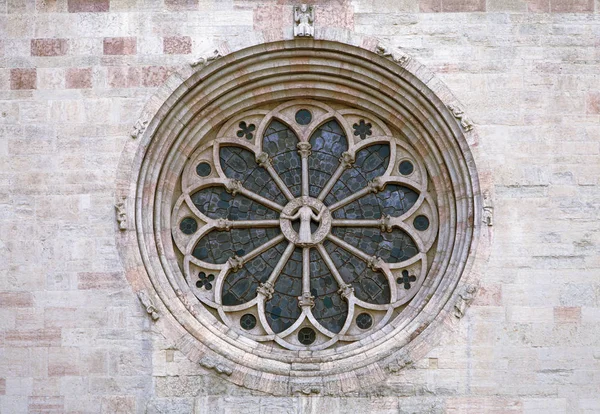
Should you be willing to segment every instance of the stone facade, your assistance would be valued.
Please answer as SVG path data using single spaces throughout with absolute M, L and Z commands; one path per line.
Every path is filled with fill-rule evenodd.
M 456 307 L 463 318 L 452 323 L 423 358 L 402 360 L 378 384 L 336 397 L 301 389 L 292 396 L 276 397 L 230 383 L 227 370 L 215 363 L 192 363 L 177 330 L 166 334 L 156 328 L 154 304 L 135 295 L 142 287 L 129 284 L 117 241 L 130 224 L 123 200 L 118 200 L 120 161 L 146 128 L 143 107 L 157 108 L 182 81 L 171 73 L 191 73 L 190 64 L 217 51 L 224 55 L 246 44 L 279 40 L 293 32 L 293 3 L 288 1 L 118 0 L 0 0 L 0 91 L 0 412 L 4 413 L 319 412 L 484 413 L 600 413 L 600 223 L 600 2 L 592 0 L 507 1 L 353 0 L 315 2 L 315 34 L 351 44 L 354 35 L 383 40 L 391 54 L 407 53 L 442 81 L 462 105 L 476 132 L 471 144 L 483 182 L 492 191 L 482 205 L 493 208 L 489 257 L 478 271 L 480 288 L 470 308 Z

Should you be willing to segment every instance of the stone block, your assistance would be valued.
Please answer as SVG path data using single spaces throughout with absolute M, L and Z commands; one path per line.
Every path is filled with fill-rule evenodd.
M 0 308 L 27 308 L 33 306 L 33 295 L 29 292 L 0 292 Z
M 65 80 L 67 89 L 88 89 L 92 87 L 92 68 L 69 68 L 66 72 Z
M 171 69 L 161 66 L 149 66 L 142 68 L 142 85 L 145 87 L 157 87 L 163 84 L 170 75 L 171 73 Z
M 133 55 L 137 53 L 137 39 L 134 37 L 113 37 L 111 38 L 105 38 L 103 41 L 103 51 L 104 55 Z
M 441 9 L 442 12 L 481 12 L 486 11 L 486 4 L 485 0 L 442 0 L 442 4 Z
M 31 39 L 31 56 L 62 56 L 67 54 L 68 50 L 68 39 Z
M 163 53 L 168 54 L 190 54 L 192 50 L 192 42 L 190 36 L 171 36 L 163 38 Z
M 37 89 L 37 74 L 36 69 L 20 68 L 15 69 L 10 69 L 10 85 L 11 89 L 16 90 Z
M 198 10 L 199 0 L 165 0 L 165 5 L 168 10 L 177 11 L 194 10 Z
M 110 5 L 110 0 L 68 0 L 68 12 L 73 13 L 78 13 L 101 12 L 108 12 Z
M 594 0 L 550 0 L 550 11 L 553 13 L 577 13 L 594 12 Z
M 559 324 L 572 323 L 581 323 L 581 307 L 554 307 L 554 317 L 555 323 Z
M 40 346 L 44 347 L 53 346 L 59 346 L 61 342 L 61 331 L 58 329 L 15 329 L 6 331 L 4 341 L 6 346 L 17 347 L 31 347 Z
M 64 397 L 60 396 L 33 396 L 28 398 L 28 413 L 33 414 L 48 414 L 55 413 L 57 414 L 64 413 Z
M 113 290 L 125 288 L 127 285 L 124 276 L 120 273 L 107 273 L 85 272 L 78 274 L 78 289 L 83 290 L 88 290 L 111 289 Z

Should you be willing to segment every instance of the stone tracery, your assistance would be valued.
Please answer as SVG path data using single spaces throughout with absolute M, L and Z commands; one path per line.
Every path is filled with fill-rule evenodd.
M 192 158 L 186 169 L 198 174 L 183 192 L 174 212 L 178 224 L 193 216 L 204 225 L 182 238 L 182 225 L 173 224 L 174 237 L 184 257 L 184 274 L 200 301 L 218 310 L 221 320 L 233 329 L 258 341 L 274 341 L 288 349 L 324 349 L 340 341 L 353 342 L 386 325 L 394 312 L 404 307 L 416 293 L 427 274 L 427 254 L 434 244 L 437 222 L 435 202 L 429 194 L 426 174 L 416 181 L 395 171 L 396 157 L 409 158 L 416 166 L 422 162 L 388 131 L 379 130 L 379 135 L 353 133 L 356 125 L 334 109 L 322 103 L 293 101 L 279 106 L 261 120 L 257 130 L 264 134 L 250 137 L 232 129 L 221 130 L 213 142 L 199 151 L 204 156 Z M 433 224 L 425 237 L 413 225 L 413 218 L 425 212 Z M 217 273 L 213 291 L 207 293 L 207 281 L 196 276 Z M 381 121 L 367 114 L 359 125 L 384 125 Z M 295 112 L 296 126 L 284 124 L 285 112 Z M 199 174 L 199 164 L 209 165 L 210 175 Z M 318 120 L 312 120 L 314 110 L 326 111 Z M 410 282 L 403 279 L 410 270 Z

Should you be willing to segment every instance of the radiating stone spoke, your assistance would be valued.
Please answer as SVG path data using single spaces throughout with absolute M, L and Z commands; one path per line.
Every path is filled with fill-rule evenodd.
M 239 181 L 235 180 L 229 180 L 225 185 L 228 192 L 235 196 L 238 193 L 243 195 L 250 199 L 251 199 L 272 209 L 273 210 L 280 212 L 283 210 L 283 206 L 257 194 L 243 187 Z
M 288 200 L 292 200 L 294 197 L 290 190 L 288 188 L 272 166 L 273 165 L 269 165 L 267 168 L 268 173 L 269 173 L 278 187 L 282 192 L 284 195 Z
M 293 243 L 289 243 L 286 249 L 282 255 L 280 259 L 274 268 L 266 282 L 260 285 L 257 292 L 262 294 L 267 300 L 271 298 L 273 294 L 275 282 L 276 282 L 283 269 L 287 263 L 294 250 L 295 246 Z
M 215 227 L 220 230 L 225 230 L 227 231 L 233 228 L 260 228 L 277 227 L 281 224 L 279 220 L 236 220 L 218 219 L 216 222 Z
M 364 260 L 368 262 L 373 258 L 361 250 L 349 244 L 341 239 L 337 237 L 330 233 L 327 237 L 329 240 L 333 242 L 347 251 Z
M 249 262 L 247 261 L 251 260 L 270 248 L 276 245 L 283 240 L 284 240 L 284 236 L 283 235 L 279 235 L 274 238 L 270 240 L 270 241 L 255 249 L 250 252 L 242 257 L 244 263 Z
M 351 286 L 345 283 L 333 261 L 328 253 L 322 244 L 319 244 L 317 247 L 319 252 L 337 283 L 339 287 L 339 291 L 342 296 L 347 298 L 353 290 Z

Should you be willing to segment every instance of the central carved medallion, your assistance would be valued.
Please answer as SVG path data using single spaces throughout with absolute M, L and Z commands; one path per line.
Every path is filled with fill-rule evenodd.
M 320 200 L 310 197 L 299 197 L 289 202 L 283 210 L 280 216 L 280 222 L 281 230 L 285 237 L 292 243 L 300 247 L 307 247 L 314 246 L 322 242 L 330 232 L 332 219 L 330 211 Z M 311 225 L 312 221 L 319 223 L 318 228 L 313 232 Z M 299 221 L 299 227 L 297 231 L 293 225 L 294 221 Z

